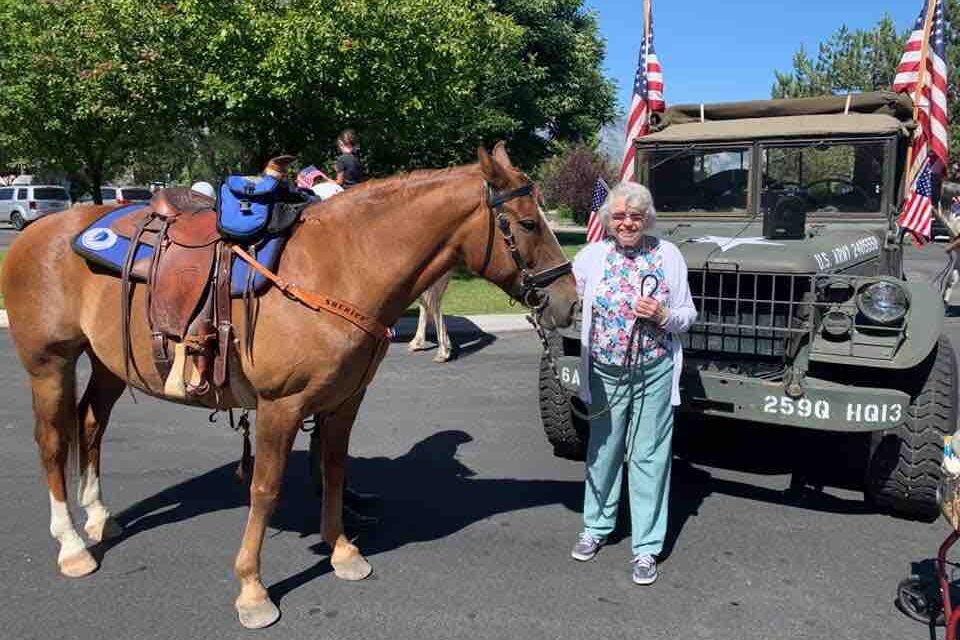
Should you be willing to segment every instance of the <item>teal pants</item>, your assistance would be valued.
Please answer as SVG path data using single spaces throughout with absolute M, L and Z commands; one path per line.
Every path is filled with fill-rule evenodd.
M 623 384 L 618 388 L 618 380 L 628 380 L 629 372 L 621 367 L 593 363 L 590 373 L 591 414 L 610 406 L 610 411 L 591 420 L 586 463 L 586 478 L 583 517 L 586 532 L 599 539 L 605 539 L 613 530 L 616 522 L 620 496 L 623 465 L 626 460 L 630 503 L 633 555 L 658 554 L 662 551 L 666 531 L 673 427 L 673 409 L 671 401 L 673 362 L 669 354 L 634 370 L 633 384 Z

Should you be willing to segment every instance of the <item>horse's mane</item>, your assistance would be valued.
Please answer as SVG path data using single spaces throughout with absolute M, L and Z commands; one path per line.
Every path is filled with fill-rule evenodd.
M 445 181 L 476 169 L 477 163 L 470 165 L 462 165 L 439 169 L 424 169 L 398 173 L 390 177 L 371 179 L 329 199 L 309 206 L 304 213 L 304 219 L 316 219 L 317 217 L 330 215 L 332 208 L 341 208 L 345 206 L 353 210 L 369 205 L 380 203 L 393 196 L 399 191 L 412 191 L 432 186 L 438 181 Z

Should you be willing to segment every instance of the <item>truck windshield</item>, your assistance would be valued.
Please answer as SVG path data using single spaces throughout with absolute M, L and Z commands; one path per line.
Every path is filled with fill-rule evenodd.
M 653 194 L 656 210 L 663 212 L 745 212 L 747 208 L 748 181 L 750 165 L 750 148 L 731 148 L 727 149 L 678 149 L 649 151 L 641 155 L 641 163 L 645 160 L 649 169 L 649 186 Z
M 763 187 L 760 205 L 766 210 L 789 208 L 814 214 L 857 213 L 879 213 L 881 209 L 882 176 L 884 145 L 879 142 L 851 143 L 829 143 L 821 142 L 778 146 L 766 146 L 762 149 L 763 167 Z

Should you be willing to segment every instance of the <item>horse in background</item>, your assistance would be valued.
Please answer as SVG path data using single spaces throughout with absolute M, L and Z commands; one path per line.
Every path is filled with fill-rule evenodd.
M 430 348 L 426 335 L 429 324 L 433 324 L 436 332 L 437 346 L 437 352 L 432 361 L 440 363 L 450 361 L 453 353 L 452 345 L 441 308 L 442 299 L 448 287 L 452 274 L 448 271 L 422 293 L 418 300 L 419 313 L 416 332 L 407 349 L 411 352 L 425 350 Z
M 934 205 L 934 213 L 949 231 L 951 239 L 944 249 L 948 256 L 949 265 L 942 281 L 941 292 L 944 304 L 949 306 L 954 287 L 960 280 L 960 217 L 954 210 L 960 203 L 960 183 L 945 181 L 941 187 L 940 198 L 938 203 Z M 956 199 L 957 205 L 953 204 Z

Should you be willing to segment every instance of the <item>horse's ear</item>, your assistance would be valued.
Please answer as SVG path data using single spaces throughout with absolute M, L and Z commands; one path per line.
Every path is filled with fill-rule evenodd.
M 494 148 L 493 155 L 498 164 L 508 169 L 514 169 L 514 168 L 507 152 L 505 142 L 501 140 L 497 142 Z
M 499 164 L 495 156 L 493 158 L 486 150 L 484 146 L 478 147 L 477 153 L 481 171 L 485 179 L 496 188 L 501 189 L 507 186 L 506 174 L 503 169 Z

